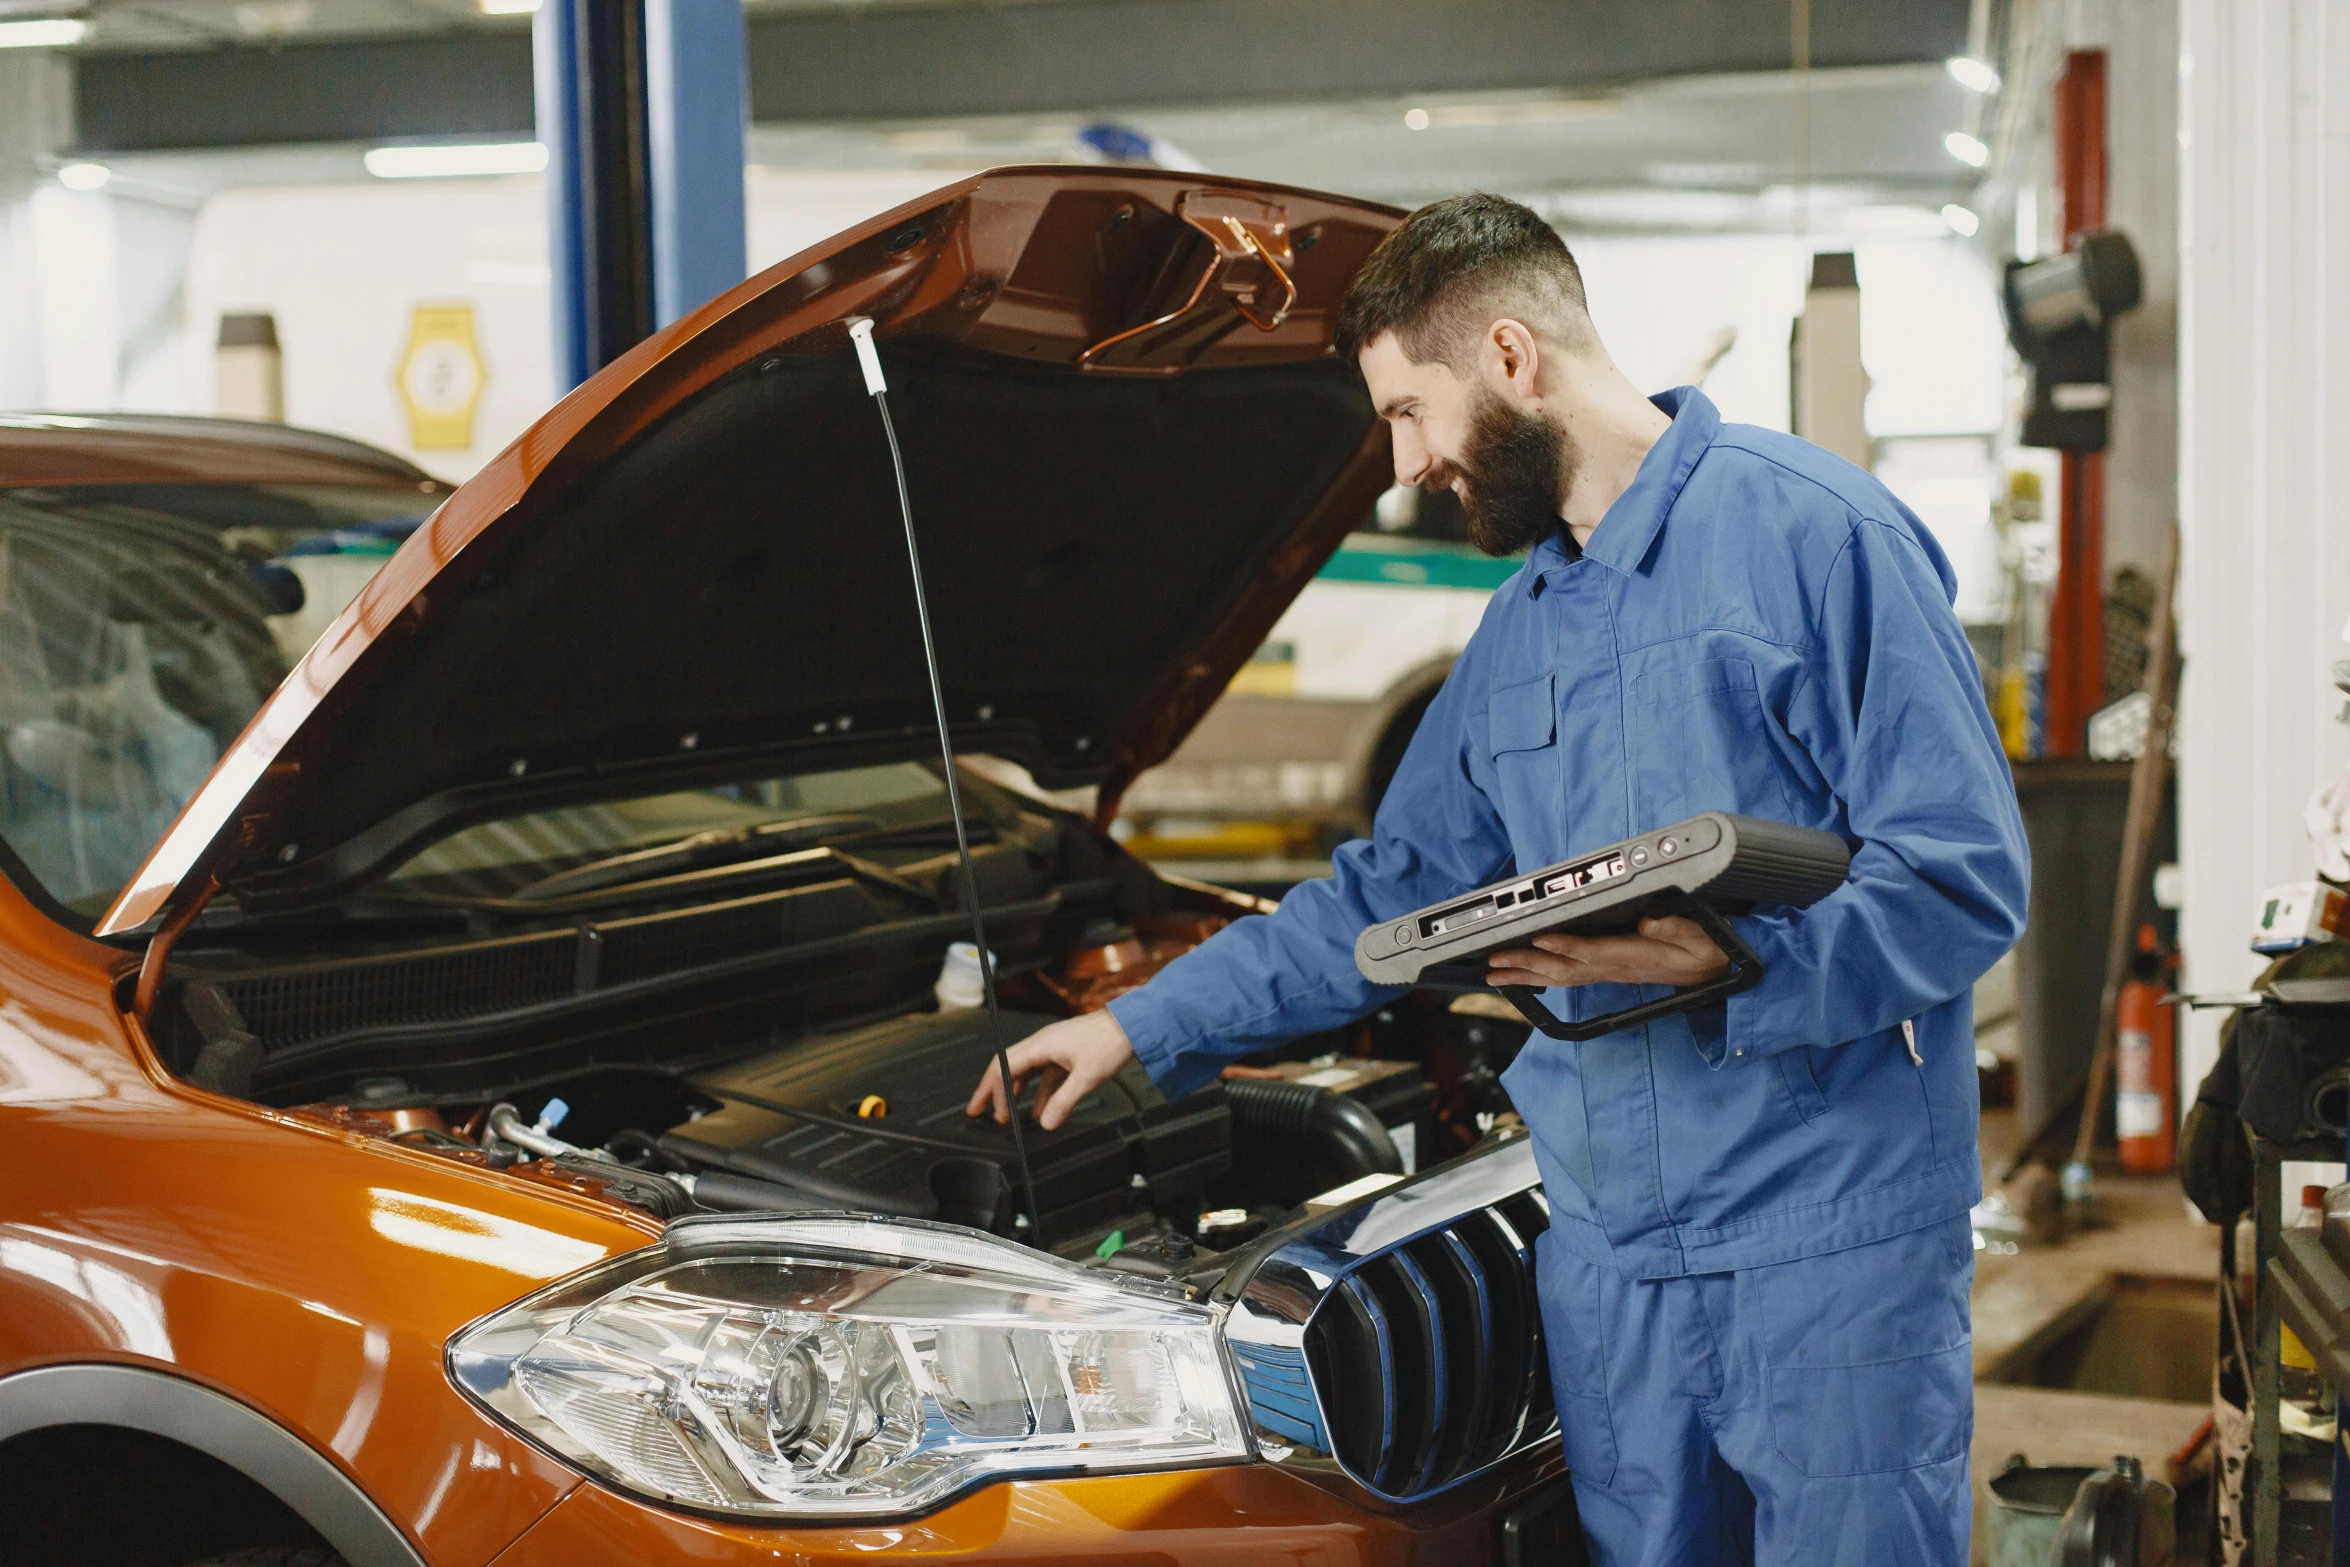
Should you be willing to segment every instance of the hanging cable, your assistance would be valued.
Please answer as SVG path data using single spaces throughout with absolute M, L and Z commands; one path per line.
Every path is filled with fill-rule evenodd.
M 988 941 L 957 779 L 948 719 L 901 451 L 887 400 L 887 387 L 873 339 L 873 321 L 859 317 L 848 325 L 867 389 L 879 410 L 895 478 L 913 584 L 914 597 L 958 853 L 963 889 L 978 957 L 994 1055 L 1003 1084 L 1032 1243 L 1040 1248 L 1047 1245 L 1023 1128 L 1016 1102 L 998 1001 L 994 959 Z

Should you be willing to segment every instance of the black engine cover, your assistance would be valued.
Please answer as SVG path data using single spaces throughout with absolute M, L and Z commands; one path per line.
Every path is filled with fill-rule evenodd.
M 1018 1165 L 1009 1127 L 965 1117 L 964 1106 L 993 1052 L 987 1016 L 977 1009 L 908 1016 L 843 1034 L 810 1038 L 698 1076 L 693 1086 L 724 1103 L 720 1110 L 674 1128 L 666 1142 L 681 1153 L 738 1173 L 782 1182 L 850 1207 L 963 1224 L 1011 1236 L 1016 1230 Z M 1220 1083 L 1169 1105 L 1133 1062 L 1083 1101 L 1068 1122 L 1048 1133 L 1029 1120 L 1025 1129 L 1046 1243 L 1066 1242 L 1145 1206 L 1180 1213 L 1230 1164 L 1231 1122 Z M 1035 1014 L 1002 1014 L 1007 1045 L 1055 1021 Z M 887 1109 L 860 1116 L 871 1095 Z

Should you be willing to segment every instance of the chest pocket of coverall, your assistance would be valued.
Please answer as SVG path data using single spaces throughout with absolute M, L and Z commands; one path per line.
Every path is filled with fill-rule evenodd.
M 1632 693 L 1634 786 L 1640 809 L 1634 828 L 1643 832 L 1712 809 L 1790 822 L 1797 820 L 1781 774 L 1753 664 L 1741 659 L 1708 659 L 1681 667 L 1652 670 L 1634 680 Z
M 1556 740 L 1555 675 L 1547 675 L 1492 691 L 1488 711 L 1488 744 L 1501 791 L 1504 820 L 1516 825 L 1554 819 L 1563 808 L 1565 795 Z

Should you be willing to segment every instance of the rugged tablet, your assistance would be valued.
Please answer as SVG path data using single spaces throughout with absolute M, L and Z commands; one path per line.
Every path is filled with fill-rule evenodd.
M 1763 975 L 1763 965 L 1733 931 L 1725 916 L 1764 906 L 1807 907 L 1840 886 L 1849 867 L 1850 847 L 1829 832 L 1719 812 L 1709 812 L 1367 928 L 1357 937 L 1357 968 L 1372 981 L 1458 991 L 1487 991 L 1487 955 L 1527 945 L 1535 935 L 1558 932 L 1581 935 L 1628 934 L 1644 916 L 1683 915 L 1700 924 L 1731 961 L 1731 971 L 1720 979 L 1607 1015 L 1574 1023 L 1559 1020 L 1528 987 L 1497 987 L 1540 1032 L 1566 1040 L 1584 1040 L 1713 1002 L 1753 986 Z

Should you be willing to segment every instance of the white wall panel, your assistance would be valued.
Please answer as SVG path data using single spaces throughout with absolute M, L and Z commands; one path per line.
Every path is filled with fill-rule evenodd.
M 2181 0 L 2181 510 L 2184 532 L 2181 620 L 2187 659 L 2181 714 L 2181 849 L 2186 901 L 2181 929 L 2191 990 L 2239 989 L 2259 967 L 2246 942 L 2261 887 L 2313 873 L 2300 811 L 2309 793 L 2350 757 L 2328 676 L 2350 614 L 2350 8 L 2335 0 Z M 2219 1013 L 2200 1013 L 2188 1024 L 2182 1088 L 2189 1094 L 2215 1054 Z

